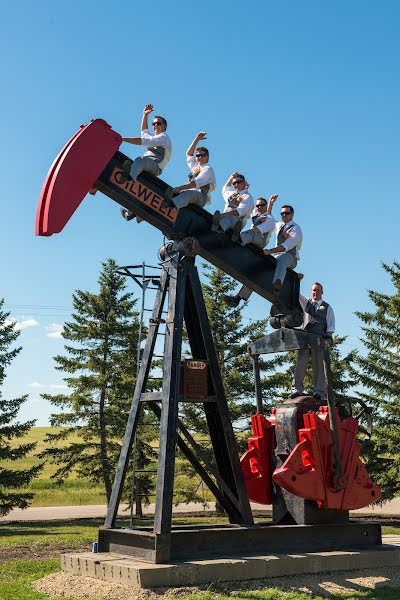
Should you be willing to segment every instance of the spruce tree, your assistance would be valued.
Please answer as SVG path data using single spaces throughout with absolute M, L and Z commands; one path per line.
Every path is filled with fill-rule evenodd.
M 366 463 L 369 474 L 382 489 L 384 499 L 390 499 L 400 494 L 400 330 L 400 262 L 394 260 L 393 265 L 382 264 L 383 268 L 390 277 L 394 290 L 392 294 L 386 294 L 372 290 L 368 290 L 368 296 L 374 306 L 372 311 L 355 312 L 362 322 L 364 354 L 359 353 L 356 360 L 357 366 L 355 374 L 363 387 L 360 395 L 374 410 L 374 423 L 373 444 L 366 456 Z
M 20 488 L 26 487 L 42 468 L 42 464 L 26 469 L 15 469 L 8 465 L 13 462 L 25 458 L 28 453 L 35 449 L 36 443 L 23 443 L 16 445 L 11 443 L 12 439 L 24 437 L 36 421 L 32 420 L 22 423 L 16 420 L 21 406 L 26 401 L 28 396 L 24 395 L 18 398 L 9 400 L 2 397 L 1 388 L 6 376 L 6 369 L 21 350 L 21 347 L 10 348 L 19 337 L 19 331 L 15 329 L 15 324 L 9 320 L 10 313 L 4 311 L 4 299 L 0 299 L 0 516 L 5 516 L 14 508 L 26 508 L 34 494 L 20 491 Z
M 71 321 L 65 324 L 63 334 L 65 341 L 65 354 L 55 356 L 56 368 L 65 374 L 64 380 L 70 389 L 70 394 L 42 395 L 59 410 L 51 415 L 51 426 L 63 428 L 58 432 L 49 434 L 46 440 L 50 446 L 41 454 L 59 466 L 54 476 L 60 483 L 75 470 L 79 476 L 103 485 L 108 502 L 111 496 L 112 486 L 136 380 L 139 320 L 133 295 L 126 291 L 125 278 L 116 272 L 116 262 L 109 258 L 103 265 L 99 278 L 99 290 L 98 294 L 77 290 L 73 295 L 73 313 Z M 151 461 L 154 453 L 149 440 L 155 435 L 149 426 L 152 421 L 146 416 L 147 430 L 138 435 L 137 451 L 139 468 Z M 78 435 L 78 440 L 70 441 L 72 434 Z M 126 488 L 130 485 L 127 477 Z M 136 483 L 140 485 L 140 477 Z

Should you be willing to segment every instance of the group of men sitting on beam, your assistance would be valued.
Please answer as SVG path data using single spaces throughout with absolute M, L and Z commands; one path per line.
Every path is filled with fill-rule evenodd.
M 213 216 L 212 231 L 231 234 L 232 240 L 243 245 L 252 244 L 262 249 L 265 255 L 273 255 L 277 261 L 273 279 L 273 292 L 277 303 L 288 268 L 294 269 L 297 265 L 303 236 L 300 226 L 294 222 L 294 207 L 286 204 L 281 207 L 281 220 L 277 221 L 272 215 L 273 206 L 279 195 L 271 195 L 268 201 L 262 197 L 257 198 L 255 205 L 245 177 L 238 172 L 233 172 L 221 190 L 225 203 L 224 212 L 216 211 Z M 199 146 L 199 142 L 206 139 L 206 132 L 200 131 L 185 153 L 190 171 L 187 184 L 167 189 L 162 204 L 165 207 L 175 206 L 178 210 L 192 204 L 202 207 L 211 202 L 211 193 L 217 188 L 214 170 L 209 164 L 209 151 L 205 146 Z M 152 119 L 153 133 L 149 132 L 148 119 L 153 109 L 153 104 L 146 104 L 143 112 L 140 137 L 124 137 L 123 141 L 136 145 L 146 146 L 147 150 L 144 155 L 133 160 L 128 159 L 123 166 L 123 178 L 135 181 L 140 173 L 144 171 L 156 176 L 161 175 L 172 156 L 172 144 L 167 132 L 167 120 L 158 114 Z M 304 329 L 310 332 L 331 338 L 335 327 L 334 315 L 331 306 L 322 300 L 323 286 L 316 281 L 311 287 L 311 299 L 300 294 L 300 303 L 304 312 Z M 322 355 L 317 347 L 311 350 L 313 368 L 315 397 L 320 398 L 326 395 L 325 379 L 323 372 Z M 310 352 L 309 350 L 299 351 L 292 389 L 292 398 L 303 394 L 303 383 Z M 243 285 L 238 294 L 231 296 L 225 294 L 224 299 L 232 307 L 237 307 L 241 300 L 248 300 L 252 291 Z M 135 214 L 124 208 L 120 210 L 124 218 L 129 221 L 135 218 Z M 265 248 L 273 232 L 276 234 L 276 246 L 269 249 Z M 253 225 L 246 230 L 245 225 L 250 218 Z
M 232 240 L 243 245 L 253 244 L 262 249 L 265 255 L 273 255 L 277 262 L 273 280 L 274 294 L 278 301 L 287 268 L 295 268 L 299 259 L 299 251 L 302 241 L 302 230 L 293 220 L 295 210 L 289 205 L 283 205 L 281 209 L 281 221 L 276 221 L 272 215 L 272 208 L 278 196 L 273 194 L 268 201 L 264 198 L 258 198 L 255 205 L 245 177 L 238 172 L 234 172 L 222 188 L 222 194 L 225 201 L 224 212 L 216 211 L 213 217 L 212 231 L 231 233 Z M 206 139 L 206 132 L 200 131 L 189 147 L 186 154 L 187 162 L 190 170 L 188 183 L 167 190 L 163 202 L 164 206 L 173 206 L 180 209 L 192 204 L 203 207 L 211 202 L 211 193 L 217 188 L 214 170 L 209 164 L 209 151 L 205 146 L 199 146 L 199 142 Z M 147 146 L 147 150 L 144 155 L 133 160 L 127 160 L 123 166 L 123 176 L 127 179 L 135 181 L 140 173 L 145 171 L 156 176 L 161 175 L 172 156 L 172 142 L 166 131 L 168 122 L 159 114 L 152 119 L 154 134 L 149 133 L 148 118 L 153 109 L 152 104 L 146 104 L 143 112 L 140 137 L 127 137 L 122 140 L 131 144 Z M 232 305 L 238 305 L 241 299 L 248 299 L 250 290 L 242 289 L 237 295 L 227 300 Z M 272 232 L 276 232 L 276 248 L 264 249 L 268 242 Z M 126 221 L 135 218 L 134 214 L 125 208 L 121 210 Z M 252 223 L 250 228 L 244 229 L 249 217 Z

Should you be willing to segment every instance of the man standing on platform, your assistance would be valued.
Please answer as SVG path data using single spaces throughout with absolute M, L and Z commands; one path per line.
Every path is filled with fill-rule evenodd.
M 165 195 L 162 204 L 163 207 L 168 207 L 172 205 L 179 209 L 183 208 L 191 204 L 203 207 L 211 201 L 211 193 L 216 187 L 216 182 L 213 168 L 208 164 L 209 156 L 209 152 L 207 148 L 201 146 L 196 149 L 198 143 L 202 140 L 207 139 L 204 131 L 198 133 L 187 151 L 186 155 L 187 163 L 191 171 L 188 176 L 189 183 L 171 189 L 171 196 Z
M 248 191 L 249 185 L 244 176 L 235 171 L 229 178 L 222 189 L 222 195 L 225 201 L 224 212 L 216 211 L 213 216 L 212 231 L 224 232 L 231 229 L 233 233 L 232 238 L 233 241 L 238 241 L 240 232 L 254 208 L 254 203 L 252 195 Z
M 147 146 L 147 150 L 142 157 L 139 157 L 134 160 L 126 160 L 123 166 L 123 177 L 128 180 L 136 181 L 138 175 L 144 171 L 150 173 L 155 176 L 159 176 L 163 171 L 170 160 L 172 155 L 172 144 L 170 138 L 166 132 L 167 126 L 167 122 L 165 118 L 158 115 L 154 117 L 152 123 L 154 132 L 152 135 L 148 129 L 148 118 L 153 109 L 153 104 L 146 104 L 144 108 L 141 125 L 141 137 L 131 138 L 121 138 L 126 142 L 136 145 L 142 145 Z M 122 207 L 121 212 L 122 216 L 128 221 L 136 217 L 132 212 Z
M 311 288 L 311 299 L 300 294 L 299 298 L 300 304 L 304 312 L 304 320 L 303 327 L 305 331 L 325 337 L 331 340 L 335 329 L 335 319 L 333 309 L 329 304 L 322 300 L 323 290 L 323 285 L 315 281 Z M 309 359 L 311 352 L 314 389 L 314 397 L 319 400 L 326 397 L 326 386 L 323 362 L 323 347 L 310 348 L 312 349 L 307 348 L 298 350 L 296 366 L 293 381 L 291 398 L 295 398 L 304 394 L 304 379 Z

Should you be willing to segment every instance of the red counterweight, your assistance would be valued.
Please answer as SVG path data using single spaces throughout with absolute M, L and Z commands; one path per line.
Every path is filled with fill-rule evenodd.
M 317 501 L 320 508 L 343 510 L 352 510 L 364 507 L 378 500 L 381 496 L 381 491 L 379 487 L 374 485 L 359 457 L 360 453 L 360 446 L 357 441 L 358 421 L 352 417 L 348 417 L 341 421 L 336 408 L 335 411 L 339 435 L 339 442 L 343 475 L 335 489 L 333 481 L 334 470 L 332 440 L 332 434 L 329 424 L 328 408 L 322 405 L 318 413 L 311 411 L 304 415 L 304 428 L 298 431 L 299 442 L 282 465 L 274 471 L 273 476 L 275 483 L 296 496 Z
M 50 169 L 43 185 L 36 216 L 36 235 L 47 236 L 60 232 L 90 190 L 105 167 L 118 149 L 122 142 L 122 137 L 116 132 L 102 119 L 95 119 L 80 128 L 61 150 Z
M 247 491 L 250 500 L 263 504 L 271 504 L 272 500 L 272 468 L 271 464 L 274 450 L 276 445 L 275 438 L 274 411 L 268 420 L 262 413 L 257 413 L 251 416 L 251 421 L 253 436 L 248 439 L 248 449 L 241 458 L 241 465 Z

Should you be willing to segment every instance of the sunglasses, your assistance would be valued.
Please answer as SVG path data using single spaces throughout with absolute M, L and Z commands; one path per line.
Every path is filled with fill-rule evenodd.
M 290 211 L 284 211 L 280 213 L 282 217 L 283 216 L 288 216 L 292 214 Z
M 158 126 L 162 125 L 162 122 L 158 121 L 156 121 L 151 124 L 154 126 Z
M 200 158 L 205 157 L 208 155 L 205 153 L 197 153 L 196 156 L 196 158 Z
M 256 204 L 256 207 L 263 207 L 268 205 L 266 203 L 262 203 L 260 204 Z
M 244 182 L 243 178 L 242 180 L 236 180 L 232 182 L 233 185 L 240 184 L 238 183 L 242 183 Z

